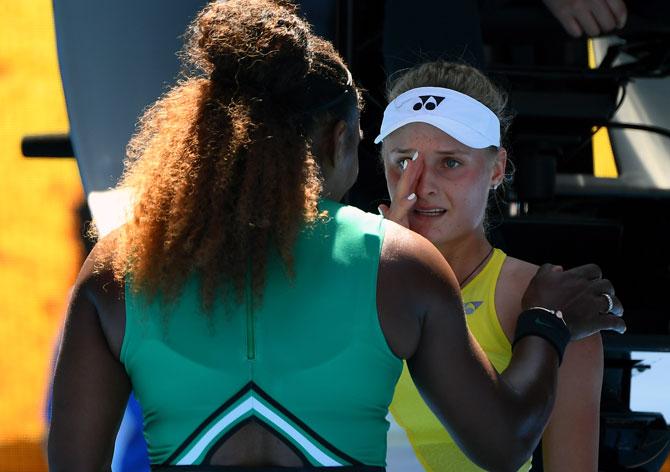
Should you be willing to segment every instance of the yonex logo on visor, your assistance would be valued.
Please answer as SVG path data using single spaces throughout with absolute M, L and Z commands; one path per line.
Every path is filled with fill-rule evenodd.
M 439 87 L 420 87 L 408 91 L 398 96 L 386 107 L 380 132 L 374 143 L 379 143 L 394 131 L 410 123 L 421 122 L 433 125 L 460 142 L 472 148 L 483 148 L 491 146 L 500 147 L 500 124 L 496 115 L 484 105 L 471 97 L 453 90 Z
M 439 96 L 419 96 L 420 102 L 415 103 L 413 107 L 412 107 L 414 111 L 420 111 L 424 109 L 429 111 L 436 109 L 439 104 L 443 101 L 445 97 Z

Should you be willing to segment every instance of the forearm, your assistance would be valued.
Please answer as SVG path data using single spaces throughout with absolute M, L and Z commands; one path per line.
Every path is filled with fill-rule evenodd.
M 489 416 L 482 420 L 487 422 L 487 429 L 486 441 L 494 440 L 496 444 L 495 450 L 499 452 L 498 456 L 488 456 L 494 461 L 478 464 L 486 469 L 497 470 L 517 470 L 532 454 L 550 417 L 556 394 L 559 356 L 555 347 L 543 338 L 535 335 L 522 336 L 515 344 L 511 361 L 506 370 L 501 374 L 495 374 L 493 395 L 487 399 L 482 398 L 481 402 L 490 405 Z M 486 447 L 483 443 L 478 447 Z
M 408 360 L 408 365 L 417 386 L 429 405 L 441 420 L 459 446 L 472 461 L 486 470 L 505 471 L 516 471 L 530 456 L 540 437 L 548 419 L 553 404 L 558 362 L 555 349 L 542 338 L 531 336 L 524 337 L 516 344 L 510 368 L 502 375 L 497 374 L 474 339 L 466 334 L 471 346 L 467 351 L 470 355 L 460 356 L 450 348 L 456 344 L 444 345 L 443 358 L 455 360 L 445 369 L 433 364 L 424 364 L 420 358 Z
M 519 466 L 531 456 L 539 441 L 550 417 L 555 400 L 556 394 L 558 374 L 558 357 L 555 348 L 545 340 L 536 336 L 527 336 L 515 344 L 511 361 L 507 368 L 500 376 L 500 380 L 508 391 L 506 398 L 508 404 L 505 408 L 508 414 L 511 427 L 508 432 L 510 443 L 506 446 L 515 454 Z

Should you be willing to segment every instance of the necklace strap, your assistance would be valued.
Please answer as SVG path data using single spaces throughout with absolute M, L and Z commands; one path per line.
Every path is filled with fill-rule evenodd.
M 462 288 L 471 278 L 484 264 L 490 257 L 494 251 L 494 247 L 492 246 L 490 250 L 486 255 L 474 268 L 462 281 L 459 281 L 459 286 Z

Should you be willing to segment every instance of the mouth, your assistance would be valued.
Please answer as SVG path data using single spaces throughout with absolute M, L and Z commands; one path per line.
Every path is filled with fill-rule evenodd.
M 445 214 L 448 210 L 441 208 L 419 209 L 415 208 L 413 211 L 415 215 L 427 217 L 439 217 Z

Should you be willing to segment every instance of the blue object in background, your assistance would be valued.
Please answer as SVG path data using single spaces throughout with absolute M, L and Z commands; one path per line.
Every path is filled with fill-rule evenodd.
M 112 463 L 112 472 L 150 472 L 150 465 L 148 454 L 147 445 L 142 432 L 143 428 L 141 407 L 135 398 L 131 393 L 120 428 L 117 435 Z

